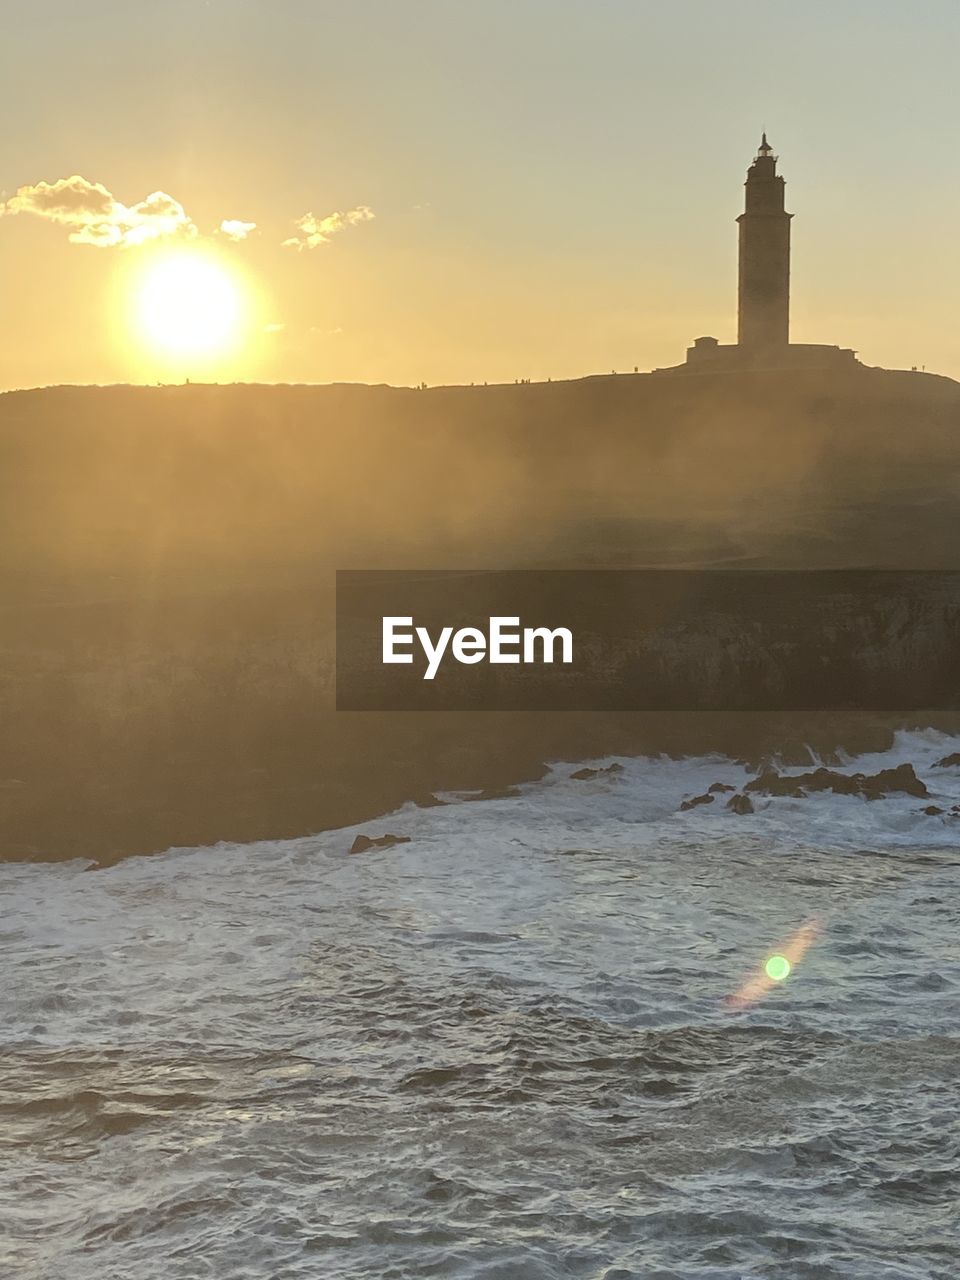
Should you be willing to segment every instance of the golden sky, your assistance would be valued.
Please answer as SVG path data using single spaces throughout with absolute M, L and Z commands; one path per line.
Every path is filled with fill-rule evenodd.
M 960 166 L 957 162 L 955 58 L 960 22 L 956 1 L 676 0 L 362 0 L 350 5 L 313 0 L 170 0 L 159 6 L 43 0 L 13 7 L 0 56 L 0 96 L 4 109 L 0 266 L 7 303 L 0 321 L 0 386 L 183 379 L 418 383 L 555 378 L 677 363 L 694 336 L 734 340 L 736 228 L 745 171 L 764 127 L 781 157 L 794 224 L 792 339 L 853 346 L 867 363 L 960 374 L 954 316 L 960 292 Z

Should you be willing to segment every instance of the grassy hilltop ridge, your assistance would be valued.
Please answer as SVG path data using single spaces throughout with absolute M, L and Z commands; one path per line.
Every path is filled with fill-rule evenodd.
M 691 529 L 712 532 L 720 555 L 803 558 L 799 543 L 812 538 L 827 559 L 939 558 L 929 532 L 939 526 L 938 503 L 952 503 L 960 489 L 960 383 L 930 375 L 857 368 L 847 373 L 617 375 L 561 383 L 416 389 L 346 385 L 56 388 L 0 396 L 0 487 L 4 528 L 0 564 L 11 571 L 181 573 L 246 566 L 326 562 L 455 564 L 463 554 L 480 563 L 520 563 L 579 552 L 571 537 L 605 537 L 620 525 L 618 556 L 671 556 Z
M 57 388 L 0 395 L 0 717 L 0 856 L 112 856 L 182 844 L 286 835 L 363 819 L 432 789 L 492 785 L 539 773 L 544 759 L 646 749 L 764 749 L 784 735 L 784 726 L 690 717 L 336 715 L 332 710 L 332 570 L 337 567 L 708 565 L 954 567 L 960 478 L 960 383 L 928 375 L 856 368 L 848 372 L 609 376 L 562 383 L 418 389 L 356 386 L 225 386 Z

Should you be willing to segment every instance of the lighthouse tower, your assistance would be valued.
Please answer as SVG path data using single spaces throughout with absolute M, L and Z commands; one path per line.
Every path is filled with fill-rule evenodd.
M 791 343 L 789 338 L 790 232 L 792 215 L 784 210 L 784 179 L 776 173 L 777 160 L 764 132 L 759 149 L 746 175 L 744 212 L 739 216 L 738 343 L 722 345 L 715 336 L 698 337 L 687 350 L 685 364 L 673 368 L 695 373 L 857 367 L 856 353 L 851 349 L 831 345 Z
M 764 132 L 759 150 L 748 171 L 745 186 L 745 210 L 739 217 L 738 345 L 758 353 L 784 347 L 789 343 L 790 227 L 791 215 L 784 210 L 784 179 L 776 173 L 777 160 Z

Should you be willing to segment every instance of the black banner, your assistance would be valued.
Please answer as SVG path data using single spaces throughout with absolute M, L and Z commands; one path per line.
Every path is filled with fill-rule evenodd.
M 848 571 L 359 571 L 337 573 L 337 705 L 339 710 L 834 710 L 908 711 L 960 709 L 960 572 Z

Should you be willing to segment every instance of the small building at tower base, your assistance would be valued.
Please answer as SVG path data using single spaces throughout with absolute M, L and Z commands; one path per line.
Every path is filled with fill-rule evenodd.
M 778 346 L 751 347 L 739 344 L 721 344 L 713 336 L 698 337 L 687 350 L 685 364 L 677 368 L 695 372 L 720 372 L 724 371 L 826 369 L 849 368 L 858 364 L 855 351 L 834 345 L 786 343 Z

